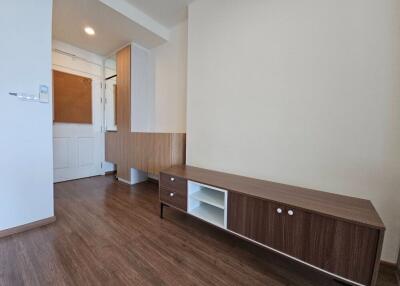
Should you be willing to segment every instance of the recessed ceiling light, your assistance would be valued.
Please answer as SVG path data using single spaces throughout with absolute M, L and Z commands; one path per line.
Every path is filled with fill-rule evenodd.
M 88 26 L 84 28 L 84 31 L 89 35 L 95 35 L 95 33 L 94 29 Z

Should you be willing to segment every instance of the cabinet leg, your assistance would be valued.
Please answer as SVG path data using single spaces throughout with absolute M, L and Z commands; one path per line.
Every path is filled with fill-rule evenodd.
M 165 217 L 163 215 L 164 207 L 169 207 L 169 206 L 163 203 L 160 203 L 160 218 L 162 219 Z
M 163 219 L 163 215 L 164 205 L 163 203 L 160 203 L 160 218 Z

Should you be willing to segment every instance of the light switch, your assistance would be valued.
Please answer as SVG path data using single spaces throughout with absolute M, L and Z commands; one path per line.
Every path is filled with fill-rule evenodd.
M 39 94 L 39 101 L 42 103 L 48 103 L 49 101 L 49 90 L 48 86 L 44 85 L 40 85 Z

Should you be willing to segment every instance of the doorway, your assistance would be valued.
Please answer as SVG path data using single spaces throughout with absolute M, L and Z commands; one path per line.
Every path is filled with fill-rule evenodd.
M 53 100 L 54 104 L 53 113 L 53 145 L 54 183 L 93 176 L 103 175 L 102 163 L 104 159 L 104 135 L 102 126 L 103 118 L 102 96 L 103 74 L 102 58 L 78 48 L 54 41 L 53 46 Z

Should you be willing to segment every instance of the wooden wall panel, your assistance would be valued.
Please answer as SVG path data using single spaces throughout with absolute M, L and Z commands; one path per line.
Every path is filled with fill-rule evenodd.
M 161 169 L 167 168 L 171 166 L 171 140 L 172 134 L 157 133 L 153 133 L 150 138 L 150 152 L 148 155 L 148 159 L 149 165 L 148 172 L 152 174 L 158 174 Z
M 130 46 L 120 50 L 117 54 L 117 94 L 116 107 L 117 113 L 116 117 L 118 123 L 116 132 L 107 132 L 106 137 L 106 160 L 117 164 L 117 176 L 127 181 L 130 181 L 130 169 L 133 168 L 156 175 L 163 169 L 176 165 L 185 164 L 185 134 L 161 133 L 145 133 L 131 132 L 131 49 Z
M 131 150 L 129 154 L 129 160 L 130 166 L 138 170 L 147 171 L 149 167 L 148 156 L 150 149 L 150 133 L 132 133 L 130 139 L 130 144 Z
M 172 154 L 171 161 L 171 166 L 184 164 L 186 161 L 186 134 L 180 133 L 173 133 L 171 139 L 171 145 L 172 151 L 171 149 Z
M 92 79 L 54 70 L 53 71 L 54 115 L 54 122 L 65 123 L 92 124 Z
M 131 133 L 130 146 L 131 150 L 129 156 L 130 166 L 136 169 L 144 171 L 157 176 L 161 170 L 176 165 L 185 164 L 185 134 L 165 133 L 143 133 L 135 132 Z

